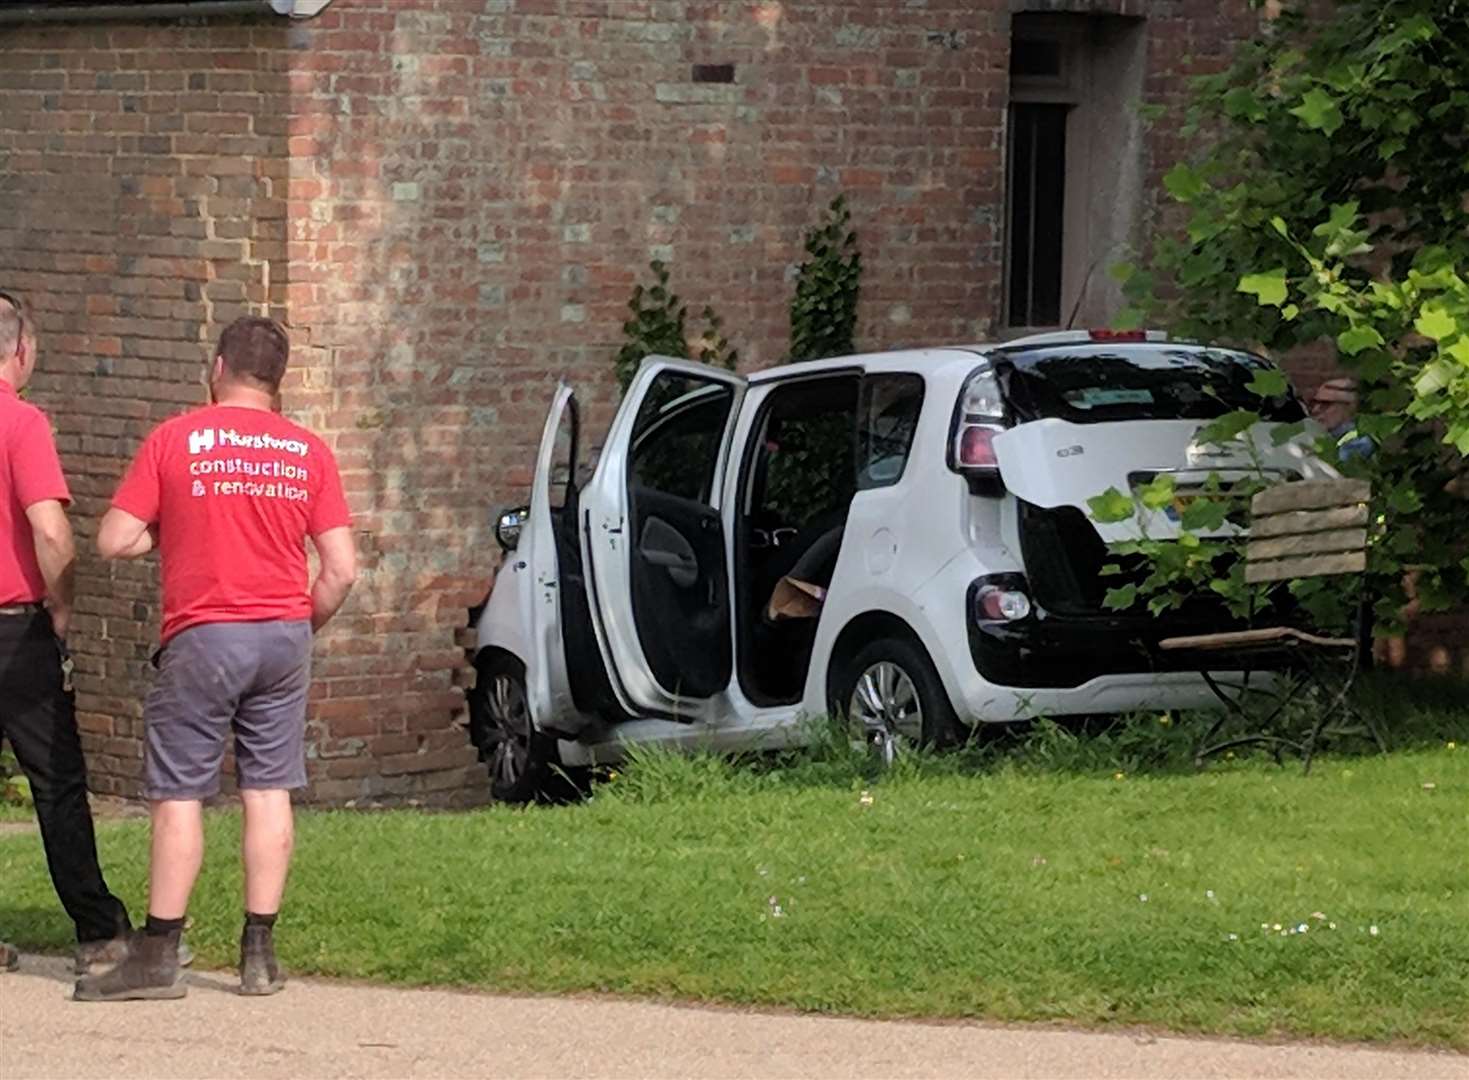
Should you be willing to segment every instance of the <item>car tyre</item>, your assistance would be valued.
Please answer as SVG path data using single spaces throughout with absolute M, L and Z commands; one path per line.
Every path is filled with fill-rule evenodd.
M 469 695 L 471 739 L 488 770 L 491 796 L 497 803 L 526 804 L 538 800 L 560 768 L 555 739 L 537 730 L 531 720 L 524 663 L 505 653 L 482 653 L 476 660 L 476 685 Z
M 871 642 L 859 650 L 846 665 L 834 691 L 835 704 L 854 741 L 860 739 L 889 766 L 904 746 L 943 749 L 963 744 L 968 733 L 954 709 L 931 660 L 920 644 L 902 637 L 887 637 Z

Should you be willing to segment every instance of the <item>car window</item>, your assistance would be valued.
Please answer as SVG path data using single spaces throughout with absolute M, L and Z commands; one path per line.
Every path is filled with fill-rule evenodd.
M 635 420 L 629 464 L 629 483 L 707 505 L 734 394 L 729 385 L 671 371 L 660 374 L 647 392 Z
M 859 414 L 857 487 L 863 490 L 896 484 L 901 478 L 910 452 L 924 396 L 924 380 L 916 374 L 883 374 L 864 378 Z
M 1242 351 L 1192 347 L 1097 345 L 1001 350 L 996 355 L 1011 407 L 1021 420 L 1057 417 L 1077 424 L 1140 419 L 1213 419 L 1237 409 L 1253 409 L 1270 421 L 1293 422 L 1304 418 L 1304 409 L 1291 393 L 1264 399 L 1248 388 L 1258 373 L 1278 370 L 1264 359 Z

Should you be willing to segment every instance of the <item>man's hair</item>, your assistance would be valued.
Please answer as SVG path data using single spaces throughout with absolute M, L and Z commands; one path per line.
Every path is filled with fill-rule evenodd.
M 0 289 L 0 362 L 6 361 L 16 352 L 22 338 L 31 332 L 31 323 L 20 297 Z
M 289 355 L 289 340 L 283 328 L 274 320 L 256 316 L 245 316 L 234 321 L 221 333 L 217 355 L 223 358 L 225 370 L 233 377 L 262 385 L 272 393 L 278 390 L 287 366 Z

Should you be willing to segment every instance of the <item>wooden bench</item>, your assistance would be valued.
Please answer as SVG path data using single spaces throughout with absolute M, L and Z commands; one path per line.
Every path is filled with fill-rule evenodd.
M 1306 772 L 1322 735 L 1369 735 L 1380 749 L 1386 749 L 1374 723 L 1356 714 L 1347 699 L 1361 663 L 1361 634 L 1345 637 L 1322 636 L 1286 624 L 1230 632 L 1169 638 L 1160 642 L 1160 648 L 1219 655 L 1219 670 L 1243 671 L 1244 683 L 1226 689 L 1207 668 L 1200 673 L 1226 707 L 1200 740 L 1194 755 L 1200 766 L 1207 757 L 1234 747 L 1253 744 L 1268 746 L 1278 757 L 1283 748 L 1301 754 Z M 1359 577 L 1366 571 L 1370 483 L 1345 479 L 1283 483 L 1257 493 L 1250 502 L 1250 531 L 1245 548 L 1245 579 L 1250 585 L 1332 576 Z M 1300 662 L 1293 665 L 1327 697 L 1304 739 L 1295 739 L 1278 729 L 1278 722 L 1301 685 L 1289 673 L 1272 680 L 1278 690 L 1263 715 L 1250 712 L 1251 695 L 1263 692 L 1250 685 L 1253 661 L 1283 655 Z M 1232 717 L 1243 717 L 1248 733 L 1215 743 L 1222 726 Z M 1360 721 L 1356 727 L 1328 728 L 1329 721 L 1340 713 Z M 1332 658 L 1328 663 L 1347 668 L 1340 679 L 1330 679 L 1320 657 Z M 1365 611 L 1365 598 L 1358 603 L 1356 626 L 1360 628 Z

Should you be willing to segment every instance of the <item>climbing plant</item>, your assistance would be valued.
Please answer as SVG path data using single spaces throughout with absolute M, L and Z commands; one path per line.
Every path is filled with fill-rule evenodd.
M 844 196 L 839 196 L 828 206 L 824 221 L 806 233 L 804 248 L 807 257 L 798 268 L 795 293 L 790 310 L 791 345 L 789 360 L 798 361 L 845 355 L 854 352 L 862 261 L 855 231 L 851 228 L 851 215 Z
M 670 288 L 670 272 L 663 262 L 656 260 L 649 264 L 655 282 L 651 285 L 637 284 L 628 305 L 632 316 L 623 323 L 625 341 L 615 358 L 615 369 L 620 391 L 625 393 L 641 363 L 649 354 L 689 359 L 689 344 L 687 338 L 687 306 Z M 733 370 L 739 356 L 722 333 L 722 321 L 710 305 L 701 312 L 707 327 L 697 356 L 703 362 Z
M 804 240 L 805 260 L 799 265 L 790 312 L 791 343 L 789 362 L 854 354 L 862 261 L 845 196 L 838 196 L 827 207 L 822 220 L 808 231 Z M 826 509 L 850 497 L 855 487 L 855 434 L 850 413 L 841 411 L 790 419 L 782 426 L 778 452 L 771 456 L 767 477 L 766 504 L 783 520 L 799 527 Z

